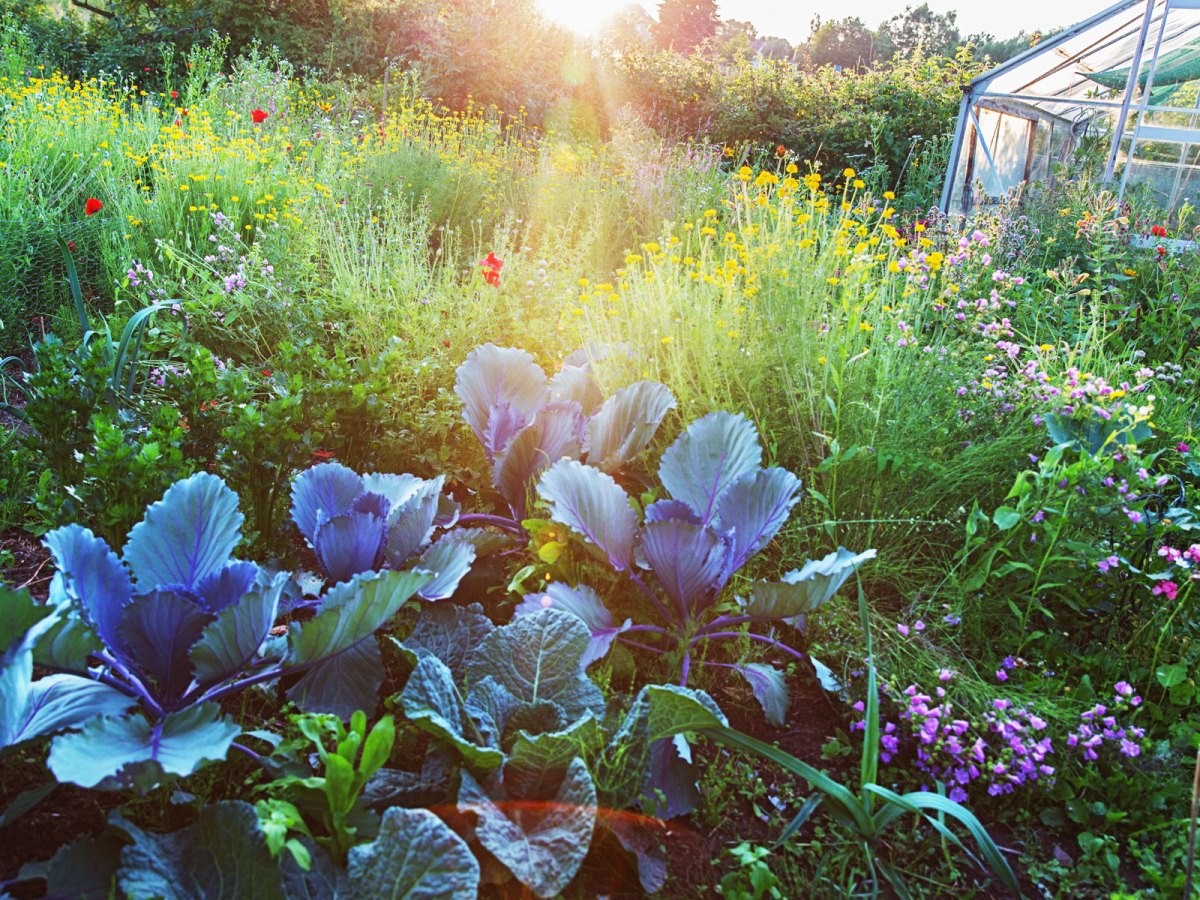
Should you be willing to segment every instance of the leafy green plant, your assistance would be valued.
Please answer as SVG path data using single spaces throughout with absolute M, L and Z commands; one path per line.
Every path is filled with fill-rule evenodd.
M 76 460 L 74 481 L 62 481 L 62 473 L 47 469 L 39 481 L 33 493 L 33 502 L 42 518 L 52 524 L 74 521 L 86 521 L 97 534 L 110 541 L 117 541 L 139 520 L 147 505 L 159 497 L 171 484 L 194 471 L 194 464 L 185 455 L 186 425 L 171 406 L 150 407 L 145 423 L 133 424 L 119 412 L 106 407 L 97 408 L 90 419 L 87 451 Z
M 95 339 L 99 343 L 104 362 L 110 371 L 105 399 L 117 406 L 127 406 L 143 392 L 147 383 L 143 369 L 148 368 L 141 357 L 148 327 L 152 318 L 159 312 L 177 307 L 178 303 L 168 300 L 155 301 L 133 313 L 125 323 L 119 338 L 114 341 L 107 318 L 102 320 L 103 333 L 92 328 L 90 317 L 84 301 L 72 250 L 63 238 L 58 236 L 57 240 L 62 254 L 69 287 L 82 337 L 82 346 L 86 349 Z
M 968 517 L 961 558 L 965 565 L 963 587 L 968 591 L 1003 590 L 1011 616 L 1004 625 L 1017 636 L 1017 653 L 1040 642 L 1047 652 L 1091 652 L 1108 641 L 1148 637 L 1149 672 L 1155 672 L 1173 625 L 1189 607 L 1190 581 L 1177 588 L 1170 565 L 1185 553 L 1170 546 L 1180 541 L 1186 545 L 1197 526 L 1188 497 L 1187 483 L 1168 448 L 1145 450 L 1152 433 L 1147 423 L 1150 409 L 1118 406 L 1110 418 L 1049 415 L 1046 424 L 1053 444 L 1031 467 L 1019 473 L 1002 504 L 988 516 L 976 503 Z M 1152 612 L 1156 630 L 1130 616 L 1148 597 L 1161 595 L 1174 603 Z M 1160 570 L 1159 558 L 1167 559 L 1167 567 Z
M 750 900 L 761 900 L 766 897 L 775 900 L 783 900 L 784 895 L 781 890 L 782 882 L 771 870 L 768 861 L 771 851 L 769 847 L 753 846 L 747 842 L 743 842 L 727 851 L 735 860 L 738 868 L 723 877 L 720 886 L 720 894 L 725 897 L 750 898 Z
M 347 729 L 337 717 L 310 714 L 292 717 L 294 723 L 315 749 L 323 769 L 323 774 L 306 777 L 287 776 L 264 785 L 262 790 L 279 800 L 290 801 L 294 809 L 316 812 L 320 827 L 316 840 L 330 851 L 335 860 L 343 862 L 351 848 L 378 833 L 378 821 L 372 821 L 360 799 L 367 782 L 389 759 L 395 739 L 395 726 L 391 715 L 385 715 L 367 731 L 365 713 L 355 710 Z M 260 819 L 264 810 L 275 811 L 282 809 L 269 801 L 259 802 Z
M 695 775 L 689 762 L 679 756 L 676 738 L 701 726 L 726 724 L 727 720 L 707 694 L 682 688 L 654 684 L 641 689 L 617 725 L 607 714 L 602 694 L 583 672 L 590 639 L 578 617 L 559 610 L 543 610 L 496 629 L 477 606 L 465 608 L 436 604 L 423 612 L 410 636 L 397 644 L 415 667 L 397 701 L 410 722 L 435 736 L 460 767 L 459 809 L 478 816 L 477 838 L 514 876 L 540 897 L 557 896 L 576 876 L 597 828 L 607 829 L 635 857 L 643 887 L 650 892 L 662 887 L 666 865 L 635 818 L 621 812 L 640 804 L 648 811 L 671 816 L 688 811 L 695 802 Z M 403 785 L 412 778 L 384 770 L 385 781 Z
M 470 900 L 479 894 L 480 868 L 468 845 L 430 810 L 391 808 L 383 815 L 376 839 L 349 849 L 346 867 L 337 864 L 323 847 L 304 844 L 309 866 L 301 867 L 293 853 L 273 855 L 270 831 L 263 828 L 255 807 L 238 799 L 204 806 L 193 824 L 162 835 L 147 831 L 116 813 L 109 817 L 108 830 L 97 838 L 83 837 L 62 847 L 48 863 L 27 864 L 9 885 L 38 880 L 45 882 L 49 892 L 60 897 L 110 893 L 114 883 L 126 897 L 194 897 L 239 896 L 284 900 L 295 896 L 416 897 L 444 897 L 450 900 Z

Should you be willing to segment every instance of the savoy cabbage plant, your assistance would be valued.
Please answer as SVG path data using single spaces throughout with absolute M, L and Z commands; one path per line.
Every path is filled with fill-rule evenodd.
M 45 896 L 90 898 L 117 896 L 171 900 L 206 900 L 221 897 L 273 900 L 400 897 L 476 900 L 480 886 L 480 866 L 467 843 L 429 809 L 388 808 L 373 839 L 350 849 L 344 866 L 322 847 L 304 839 L 308 855 L 303 867 L 291 853 L 275 853 L 253 805 L 238 799 L 211 804 L 200 809 L 194 823 L 166 834 L 151 833 L 113 812 L 107 831 L 97 837 L 83 837 L 65 845 L 48 861 L 25 864 L 10 885 L 37 880 L 45 883 Z
M 663 454 L 657 474 L 669 497 L 650 503 L 641 514 L 623 488 L 608 473 L 572 460 L 558 460 L 542 476 L 536 489 L 553 519 L 580 539 L 596 560 L 629 581 L 656 614 L 657 622 L 617 624 L 597 592 L 587 585 L 552 584 L 539 593 L 526 595 L 517 615 L 557 608 L 577 616 L 590 630 L 589 658 L 598 660 L 616 640 L 636 631 L 656 644 L 649 649 L 680 655 L 682 685 L 686 686 L 693 657 L 702 642 L 748 638 L 802 660 L 804 655 L 758 628 L 786 623 L 799 628 L 808 613 L 825 603 L 875 551 L 856 554 L 842 548 L 785 575 L 780 581 L 750 583 L 747 595 L 722 609 L 720 599 L 731 578 L 781 530 L 800 497 L 801 480 L 783 468 L 762 468 L 762 449 L 755 426 L 743 416 L 718 411 L 693 422 Z M 789 702 L 783 672 L 758 662 L 728 664 L 706 661 L 705 665 L 729 665 L 746 678 L 770 721 L 781 725 Z
M 624 714 L 608 711 L 602 694 L 585 674 L 590 634 L 579 618 L 559 610 L 544 610 L 496 628 L 478 607 L 441 606 L 426 607 L 409 637 L 397 644 L 415 666 L 398 700 L 408 720 L 439 739 L 434 761 L 448 758 L 459 770 L 458 789 L 453 798 L 461 812 L 474 814 L 476 839 L 516 878 L 539 897 L 557 896 L 576 876 L 598 829 L 608 829 L 635 857 L 644 888 L 656 891 L 665 877 L 665 863 L 654 849 L 654 840 L 638 830 L 638 817 L 621 814 L 633 805 L 651 814 L 680 814 L 694 807 L 696 775 L 676 754 L 673 739 L 685 732 L 726 725 L 726 718 L 708 695 L 681 687 L 656 685 L 644 687 Z M 410 792 L 414 777 L 383 771 L 375 788 L 395 800 L 385 785 L 403 783 Z M 452 778 L 422 772 L 425 781 L 440 780 L 449 792 Z
M 305 709 L 348 717 L 355 709 L 374 709 L 382 679 L 382 664 L 375 634 L 416 593 L 437 580 L 439 574 L 425 569 L 359 574 L 327 591 L 308 621 L 288 623 L 285 636 L 271 636 L 288 576 L 233 557 L 243 519 L 234 493 L 217 477 L 203 472 L 174 484 L 131 531 L 120 556 L 88 529 L 73 524 L 48 533 L 46 543 L 57 569 L 50 590 L 50 604 L 35 621 L 22 594 L 0 591 L 0 616 L 9 631 L 25 630 L 14 640 L 10 634 L 4 656 L 4 712 L 0 748 L 40 734 L 63 731 L 52 740 L 47 764 L 58 780 L 88 787 L 153 786 L 168 776 L 187 776 L 207 761 L 224 759 L 241 729 L 219 709 L 221 701 L 253 685 L 294 677 L 287 695 Z M 33 681 L 31 664 L 55 673 Z M 93 715 L 81 717 L 77 709 L 86 705 Z

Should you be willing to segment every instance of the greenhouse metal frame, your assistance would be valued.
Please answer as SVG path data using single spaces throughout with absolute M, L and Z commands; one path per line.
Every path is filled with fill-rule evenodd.
M 964 89 L 941 202 L 943 212 L 968 213 L 979 206 L 997 202 L 1020 184 L 1053 179 L 1055 164 L 1068 162 L 1085 152 L 1103 166 L 1104 180 L 1115 185 L 1121 198 L 1137 184 L 1168 210 L 1200 194 L 1200 0 L 1122 0 L 971 81 Z

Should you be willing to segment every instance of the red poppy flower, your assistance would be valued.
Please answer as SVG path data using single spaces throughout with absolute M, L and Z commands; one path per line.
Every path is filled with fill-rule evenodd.
M 503 266 L 503 261 L 495 256 L 494 252 L 490 252 L 482 261 L 478 262 L 485 280 L 490 286 L 498 287 L 500 279 L 500 272 Z
M 177 90 L 174 90 L 170 91 L 170 97 L 173 99 L 177 99 L 179 95 L 178 91 Z
M 73 241 L 69 241 L 68 244 L 68 250 L 73 253 L 75 250 L 75 242 Z
M 268 117 L 268 113 L 260 109 L 255 109 L 251 111 L 251 117 L 254 124 L 262 124 Z
M 331 450 L 317 449 L 312 452 L 313 457 L 320 460 L 328 460 L 332 458 L 334 454 Z
M 271 377 L 272 373 L 270 369 L 265 369 L 261 371 L 262 376 L 267 378 Z
M 1164 226 L 1160 225 L 1156 225 L 1151 228 L 1151 235 L 1158 237 L 1167 237 L 1167 231 Z
M 776 154 L 778 157 L 782 157 L 786 155 L 788 149 L 783 145 L 781 144 L 776 147 Z
M 180 119 L 176 119 L 173 124 L 177 127 L 181 127 L 182 125 L 182 120 Z
M 1167 253 L 1167 249 L 1163 246 L 1159 245 L 1156 249 L 1156 251 L 1159 257 L 1164 257 Z
M 86 216 L 91 217 L 103 207 L 103 203 L 98 198 L 91 197 L 86 200 L 84 210 Z
M 448 348 L 451 346 L 451 342 L 448 340 L 443 340 L 442 343 L 444 347 Z

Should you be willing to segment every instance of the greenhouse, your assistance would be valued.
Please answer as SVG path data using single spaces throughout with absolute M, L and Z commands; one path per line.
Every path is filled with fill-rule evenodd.
M 1142 191 L 1164 208 L 1174 209 L 1193 198 L 1200 166 L 1200 0 L 1123 0 L 974 79 L 965 89 L 941 203 L 944 211 L 962 213 L 997 201 L 1020 184 L 1052 179 L 1057 162 L 1093 163 L 1121 196 L 1132 190 Z

